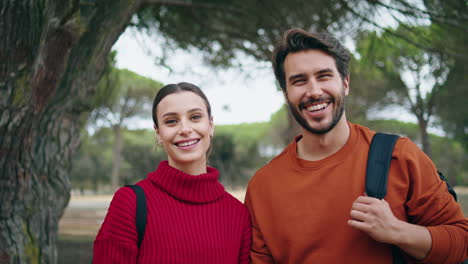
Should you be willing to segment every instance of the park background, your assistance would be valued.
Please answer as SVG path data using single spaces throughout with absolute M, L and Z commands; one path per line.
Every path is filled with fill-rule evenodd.
M 428 154 L 458 192 L 465 215 L 468 211 L 468 151 L 467 62 L 468 4 L 465 0 L 383 1 L 317 1 L 179 0 L 144 0 L 129 2 L 100 0 L 96 1 L 40 1 L 36 4 L 5 1 L 0 4 L 0 34 L 4 40 L 0 45 L 0 195 L 0 263 L 90 263 L 93 240 L 105 214 L 113 192 L 120 186 L 141 180 L 165 158 L 164 152 L 157 148 L 151 121 L 151 106 L 154 95 L 165 84 L 186 81 L 195 83 L 205 91 L 212 104 L 216 126 L 209 164 L 220 171 L 220 181 L 242 202 L 246 184 L 255 171 L 280 152 L 299 131 L 286 106 L 273 76 L 269 60 L 273 46 L 286 29 L 298 27 L 313 31 L 330 31 L 352 51 L 350 95 L 346 100 L 348 119 L 376 130 L 409 137 Z

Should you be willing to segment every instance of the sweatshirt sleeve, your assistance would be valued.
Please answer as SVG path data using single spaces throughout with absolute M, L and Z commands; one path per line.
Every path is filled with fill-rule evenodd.
M 252 243 L 250 251 L 251 263 L 253 264 L 274 263 L 273 258 L 264 240 L 262 233 L 257 224 L 253 207 L 251 194 L 251 190 L 250 185 L 247 189 L 245 200 L 245 204 L 249 210 L 252 224 Z
M 107 214 L 94 242 L 93 257 L 93 264 L 120 263 L 136 263 L 138 254 L 136 225 L 135 221 L 136 207 L 136 197 L 133 191 L 129 188 L 123 187 L 116 192 L 110 204 Z
M 458 263 L 468 258 L 468 221 L 464 216 L 460 206 L 449 193 L 447 189 L 446 183 L 439 178 L 436 167 L 433 163 L 415 144 L 407 139 L 403 149 L 404 165 L 410 176 L 410 188 L 408 200 L 406 204 L 408 217 L 409 222 L 427 227 L 432 237 L 432 246 L 426 258 L 421 261 L 424 263 L 435 263 L 439 264 Z
M 249 256 L 252 239 L 252 230 L 249 213 L 248 212 L 246 208 L 244 206 L 245 218 L 244 216 L 243 228 L 242 239 L 239 257 L 239 263 L 242 264 L 249 264 L 250 262 L 250 258 Z

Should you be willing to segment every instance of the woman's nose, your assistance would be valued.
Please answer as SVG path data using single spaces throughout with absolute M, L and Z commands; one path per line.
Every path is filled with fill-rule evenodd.
M 180 130 L 181 134 L 188 134 L 192 132 L 193 131 L 192 127 L 190 123 L 186 121 L 182 121 L 181 124 L 181 128 Z

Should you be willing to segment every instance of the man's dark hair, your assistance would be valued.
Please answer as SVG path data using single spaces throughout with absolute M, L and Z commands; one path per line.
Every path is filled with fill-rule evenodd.
M 348 76 L 348 65 L 350 58 L 350 53 L 339 41 L 330 34 L 325 32 L 323 33 L 310 33 L 301 29 L 290 29 L 284 33 L 283 37 L 275 46 L 272 56 L 272 63 L 275 75 L 284 93 L 286 90 L 286 84 L 284 66 L 284 62 L 288 54 L 306 50 L 320 50 L 328 54 L 334 58 L 337 69 L 343 79 Z

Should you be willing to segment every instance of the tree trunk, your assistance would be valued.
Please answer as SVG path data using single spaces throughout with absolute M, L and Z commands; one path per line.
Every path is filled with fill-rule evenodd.
M 121 130 L 121 126 L 119 125 L 114 125 L 113 128 L 114 138 L 113 157 L 111 179 L 111 186 L 113 191 L 116 191 L 120 185 L 119 178 L 120 178 L 121 158 L 122 143 Z
M 422 149 L 425 153 L 427 156 L 431 157 L 431 149 L 429 135 L 427 131 L 428 121 L 423 118 L 418 117 L 418 121 L 421 139 Z
M 0 4 L 0 108 L 0 263 L 56 263 L 57 251 L 56 244 L 59 219 L 68 203 L 70 195 L 69 173 L 71 164 L 71 155 L 79 146 L 79 131 L 82 126 L 83 113 L 91 110 L 90 99 L 106 62 L 107 56 L 113 44 L 128 24 L 132 15 L 138 9 L 139 1 L 102 0 L 98 1 L 45 0 L 31 1 L 3 0 Z

